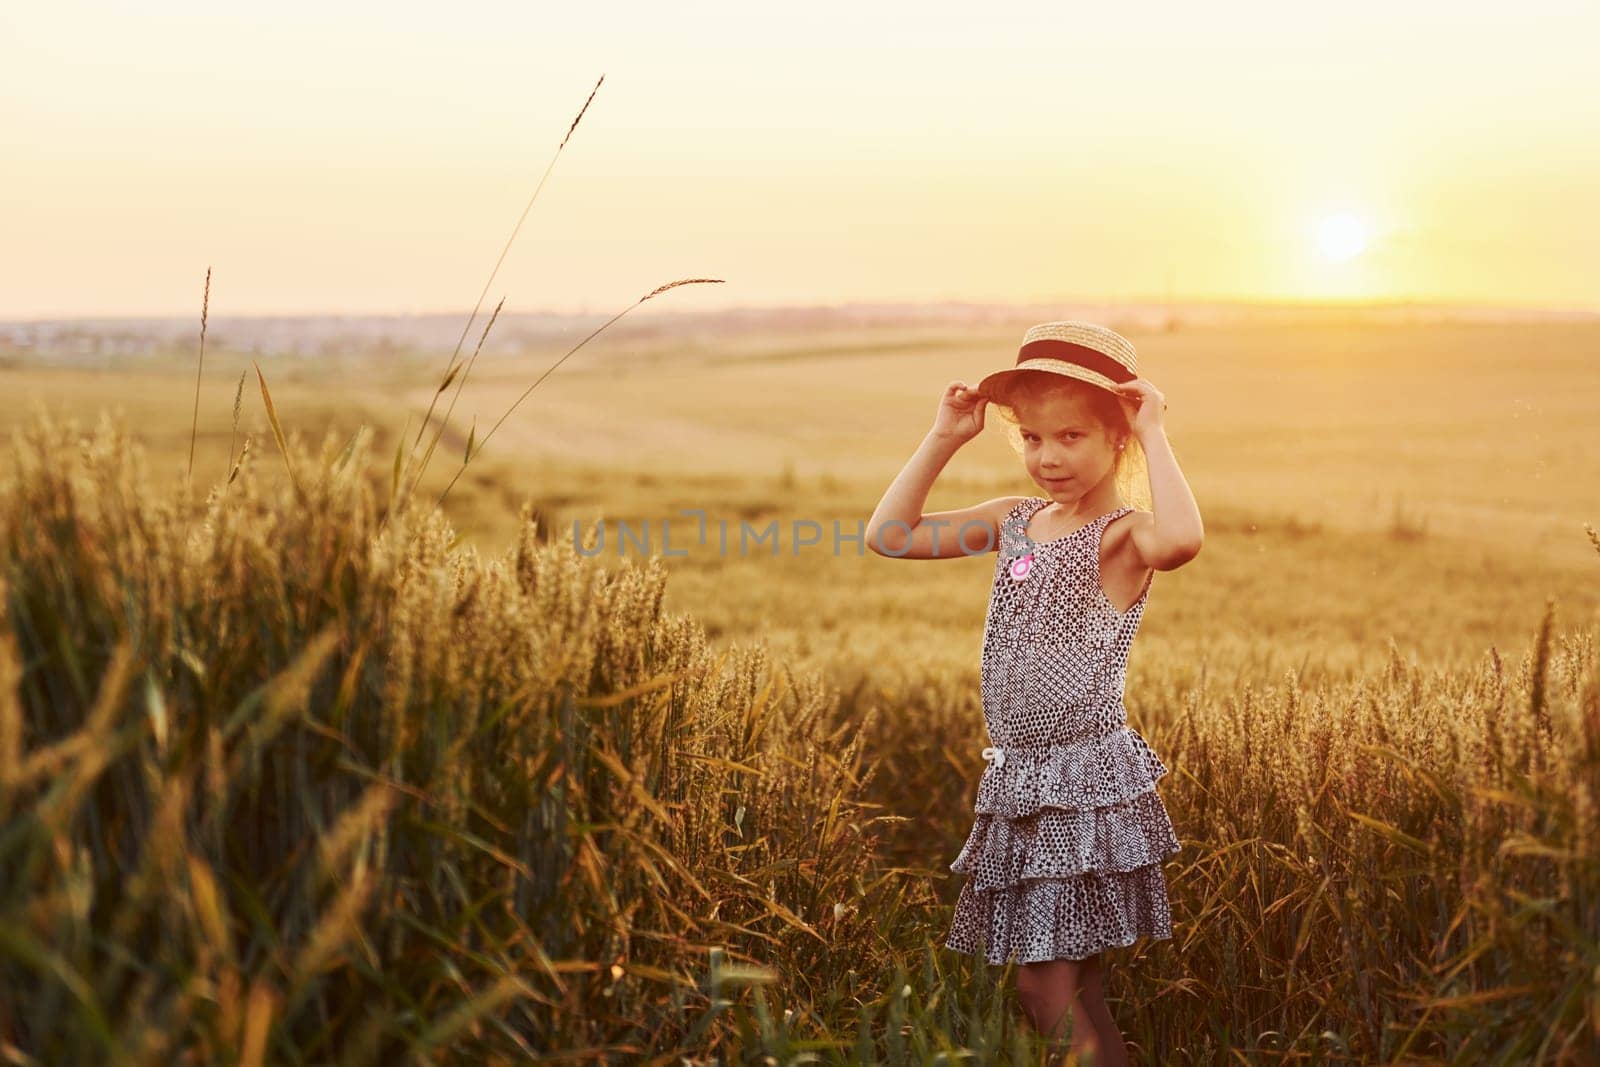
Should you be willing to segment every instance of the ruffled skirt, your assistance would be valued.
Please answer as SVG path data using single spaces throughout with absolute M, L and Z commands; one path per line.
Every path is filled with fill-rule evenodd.
M 944 947 L 984 957 L 990 964 L 1085 958 L 1108 948 L 1130 945 L 1140 936 L 1161 940 L 1172 936 L 1163 861 L 1182 848 L 1155 784 L 1168 770 L 1138 733 L 1125 724 L 1099 737 L 1054 744 L 1003 747 L 1004 759 L 989 766 L 980 782 L 973 829 L 950 870 L 967 874 Z

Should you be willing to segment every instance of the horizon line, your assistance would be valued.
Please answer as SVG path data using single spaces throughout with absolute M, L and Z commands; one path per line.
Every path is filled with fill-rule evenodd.
M 1510 312 L 1600 316 L 1600 303 L 1586 304 L 1525 303 L 1406 298 L 1298 298 L 1196 297 L 1181 299 L 1126 297 L 1115 298 L 1069 297 L 1009 301 L 953 298 L 918 300 L 862 300 L 740 304 L 690 309 L 663 306 L 651 309 L 653 314 L 675 317 L 703 317 L 741 313 L 761 313 L 950 308 L 1020 309 L 1054 305 L 1085 305 L 1177 311 L 1186 308 L 1226 308 L 1276 310 L 1438 310 L 1484 312 Z M 209 317 L 235 320 L 300 319 L 396 319 L 461 318 L 469 310 L 383 310 L 259 311 L 232 314 L 211 309 Z M 110 321 L 173 321 L 195 317 L 195 313 L 100 313 L 0 318 L 0 325 L 18 325 Z M 547 307 L 504 311 L 501 317 L 534 316 L 569 318 L 599 317 L 612 311 Z

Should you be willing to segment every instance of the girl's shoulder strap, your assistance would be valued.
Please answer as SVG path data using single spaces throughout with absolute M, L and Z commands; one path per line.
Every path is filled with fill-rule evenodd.
M 1006 517 L 1010 518 L 1018 515 L 1024 515 L 1030 517 L 1042 507 L 1048 505 L 1049 501 L 1039 497 L 1025 497 L 1012 507 Z
M 1019 503 L 1012 514 L 1020 517 L 1024 524 L 1028 521 L 1038 512 L 1049 505 L 1051 501 L 1047 498 L 1029 497 Z
M 1106 530 L 1113 521 L 1137 510 L 1130 505 L 1123 505 L 1097 518 L 1092 525 L 1097 526 L 1096 535 L 1097 539 L 1103 537 Z
M 1006 546 L 1012 546 L 1015 552 L 1020 552 L 1026 542 L 1025 533 L 1028 522 L 1037 511 L 1050 503 L 1047 499 L 1035 497 L 1027 497 L 1015 504 L 1006 514 L 1002 520 L 1000 529 L 1001 557 L 1007 556 Z

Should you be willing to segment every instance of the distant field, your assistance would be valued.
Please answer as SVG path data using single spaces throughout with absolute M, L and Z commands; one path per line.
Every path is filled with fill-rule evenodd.
M 1583 523 L 1600 524 L 1600 483 L 1591 436 L 1600 401 L 1600 327 L 1566 324 L 1236 327 L 1135 335 L 1143 374 L 1169 397 L 1168 434 L 1207 520 L 1207 548 L 1192 566 L 1156 578 L 1131 670 L 1193 675 L 1202 669 L 1271 680 L 1289 668 L 1334 674 L 1387 655 L 1391 638 L 1404 655 L 1439 662 L 1527 645 L 1547 595 L 1567 622 L 1590 618 L 1600 604 L 1600 584 Z M 928 428 L 938 391 L 951 379 L 971 380 L 1014 359 L 1015 331 L 915 329 L 653 343 L 619 351 L 600 336 L 557 369 L 511 416 L 445 503 L 454 523 L 483 551 L 499 551 L 526 499 L 561 521 L 555 535 L 570 540 L 572 519 L 648 520 L 654 535 L 670 519 L 673 551 L 668 607 L 696 613 L 723 642 L 762 638 L 845 679 L 872 664 L 885 672 L 926 657 L 975 669 L 991 559 L 918 562 L 830 554 L 832 521 L 855 530 Z M 1 371 L 0 426 L 19 426 L 34 401 L 81 419 L 118 406 L 150 450 L 152 470 L 181 476 L 188 452 L 194 357 L 181 355 L 122 373 L 28 368 Z M 398 363 L 329 370 L 307 360 L 260 360 L 284 425 L 313 439 L 373 423 L 386 465 L 408 412 L 413 436 L 447 353 L 432 366 Z M 426 478 L 436 494 L 454 470 L 473 415 L 481 435 L 564 348 L 538 360 L 478 362 Z M 1003 494 L 1036 492 L 992 421 L 990 431 L 954 459 L 928 500 L 932 511 Z M 196 466 L 202 481 L 223 475 L 235 386 L 248 357 L 207 352 Z M 726 523 L 736 553 L 739 523 L 780 522 L 779 557 L 766 542 L 745 559 L 693 544 L 689 507 Z M 251 370 L 240 417 L 260 472 L 281 470 Z M 789 523 L 811 519 L 830 534 L 794 556 Z

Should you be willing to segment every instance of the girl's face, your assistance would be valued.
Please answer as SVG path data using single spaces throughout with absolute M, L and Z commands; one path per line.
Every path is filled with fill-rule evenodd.
M 1032 397 L 1018 402 L 1014 410 L 1018 418 L 1026 467 L 1033 479 L 1055 499 L 1077 499 L 1084 496 L 1113 470 L 1116 456 L 1115 445 L 1080 395 L 1052 392 L 1040 397 Z

